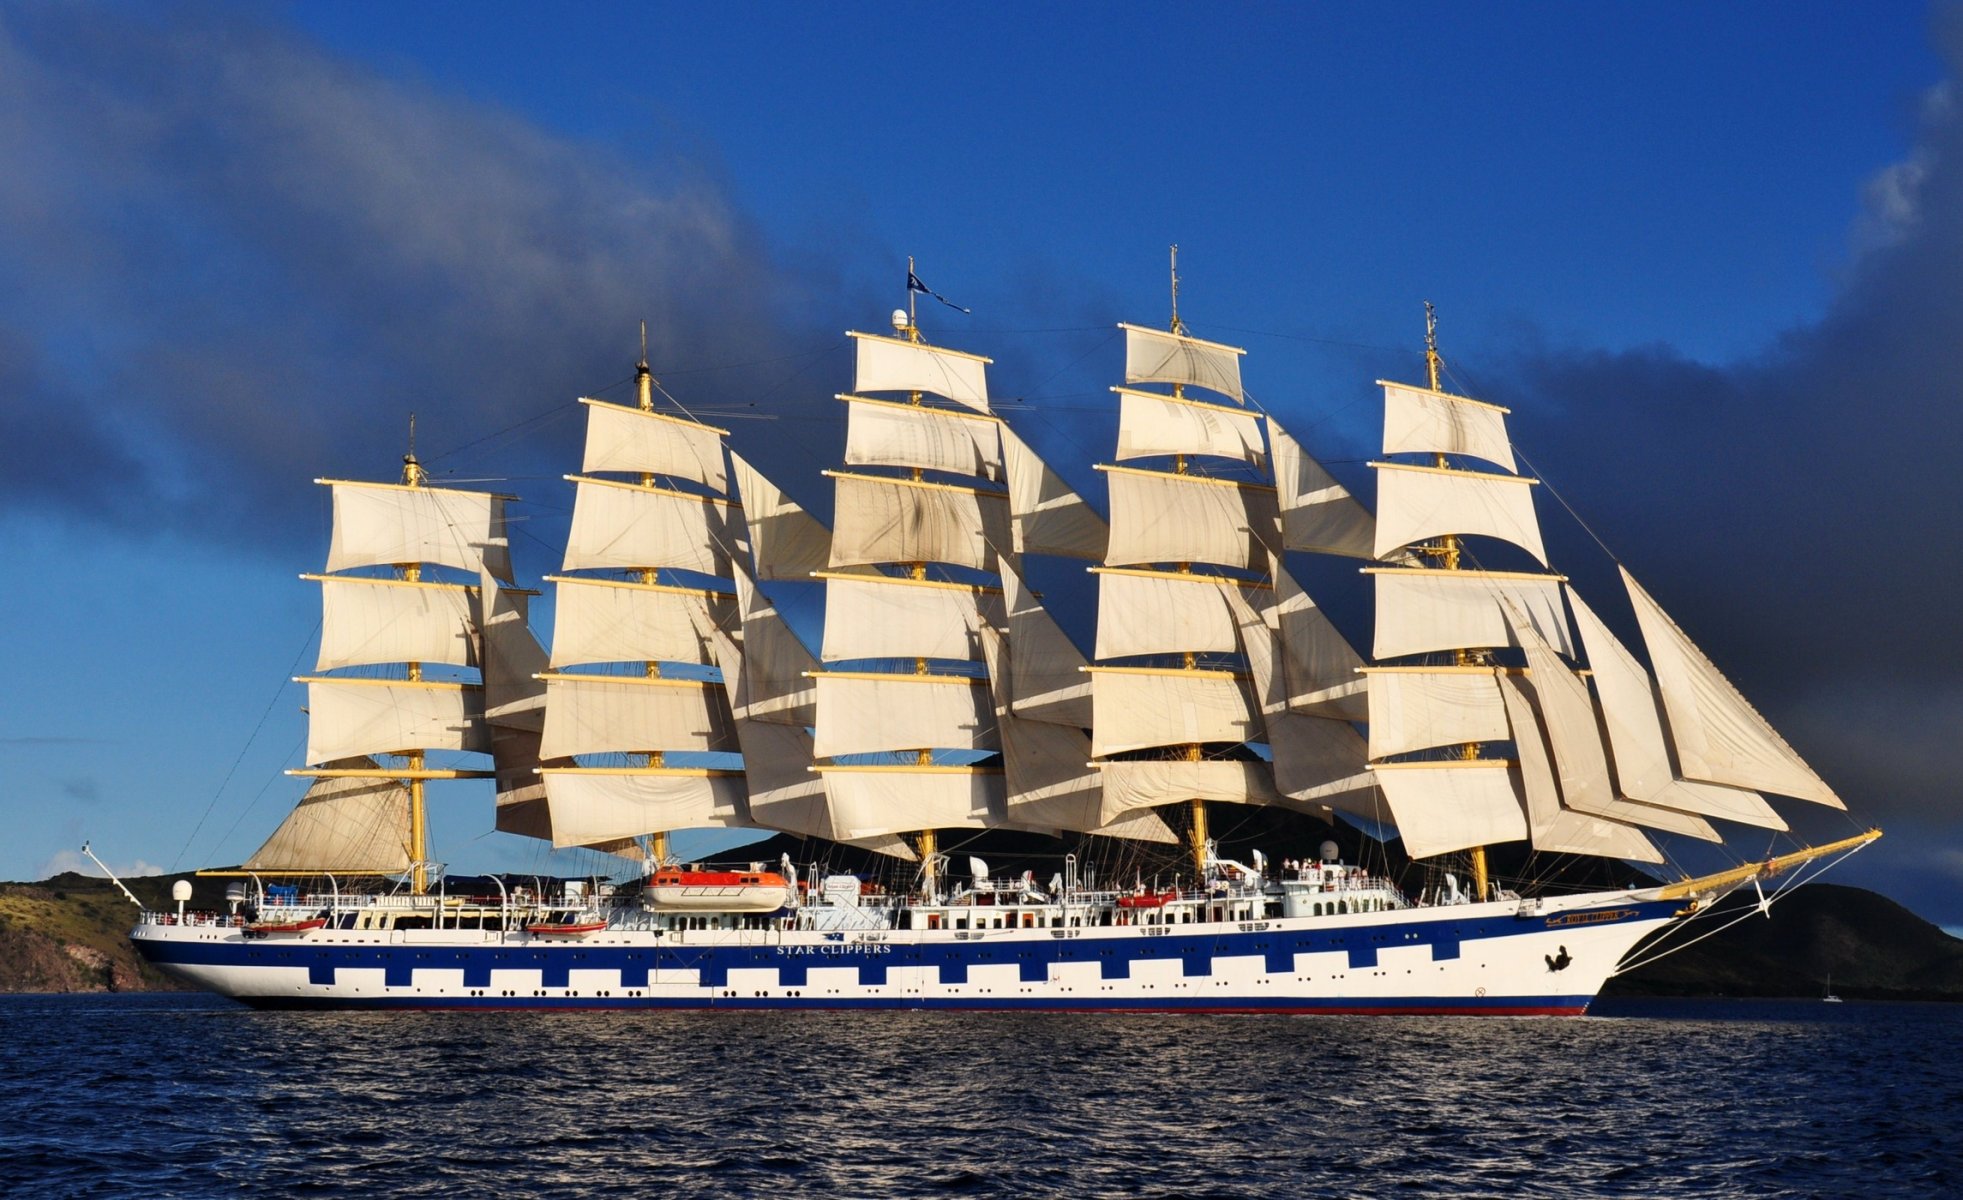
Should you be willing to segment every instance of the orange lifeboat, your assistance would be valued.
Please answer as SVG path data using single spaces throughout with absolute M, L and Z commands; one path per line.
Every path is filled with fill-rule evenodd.
M 1157 909 L 1180 897 L 1177 888 L 1162 892 L 1144 892 L 1117 897 L 1116 904 L 1119 908 L 1130 909 Z
M 770 912 L 793 903 L 793 889 L 784 876 L 774 871 L 756 870 L 737 871 L 670 868 L 659 869 L 646 883 L 646 895 L 653 908 L 672 910 L 730 912 Z
M 317 917 L 298 921 L 264 921 L 251 923 L 245 926 L 245 932 L 249 934 L 268 935 L 292 935 L 303 934 L 326 926 L 327 918 Z

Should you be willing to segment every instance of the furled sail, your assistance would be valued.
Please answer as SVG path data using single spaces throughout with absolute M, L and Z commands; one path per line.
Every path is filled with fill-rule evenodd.
M 1654 665 L 1682 773 L 1689 778 L 1775 793 L 1843 809 L 1845 805 L 1830 787 L 1811 769 L 1624 569 L 1622 575 Z

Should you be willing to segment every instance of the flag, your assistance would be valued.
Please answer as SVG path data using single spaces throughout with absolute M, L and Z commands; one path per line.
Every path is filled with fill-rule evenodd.
M 966 314 L 971 314 L 971 310 L 953 303 L 940 294 L 930 289 L 910 270 L 907 277 L 907 291 L 912 292 L 919 292 L 930 296 L 943 304 Z

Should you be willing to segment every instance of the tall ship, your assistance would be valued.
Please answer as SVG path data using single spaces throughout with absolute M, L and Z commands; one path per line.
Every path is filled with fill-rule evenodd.
M 643 349 L 633 406 L 585 399 L 586 437 L 548 646 L 533 636 L 505 534 L 507 496 L 432 485 L 412 452 L 390 483 L 330 480 L 334 526 L 326 562 L 319 661 L 308 687 L 307 794 L 265 844 L 228 875 L 224 908 L 194 912 L 186 879 L 171 910 L 143 912 L 131 938 L 149 961 L 196 986 L 265 1008 L 894 1008 L 1580 1015 L 1608 979 L 1703 921 L 1726 894 L 1826 866 L 1881 836 L 1875 828 L 1692 876 L 1667 847 L 1788 831 L 1768 797 L 1845 807 L 1625 568 L 1620 575 L 1645 663 L 1548 563 L 1530 477 L 1520 473 L 1502 406 L 1445 391 L 1429 305 L 1424 383 L 1381 382 L 1384 419 L 1374 514 L 1247 396 L 1240 349 L 1193 336 L 1178 315 L 1177 257 L 1167 326 L 1127 324 L 1105 513 L 1080 496 L 990 404 L 987 357 L 925 341 L 909 294 L 889 333 L 850 333 L 856 365 L 829 529 L 655 382 Z M 450 878 L 430 856 L 423 790 L 491 783 L 497 831 L 622 856 L 604 879 Z M 1325 571 L 1347 559 L 1375 593 L 1370 652 L 1353 647 L 1289 564 Z M 1095 583 L 1095 643 L 1080 648 L 1030 579 L 1076 562 Z M 671 834 L 752 829 L 772 847 L 719 865 L 678 860 Z M 823 591 L 823 636 L 814 654 L 779 610 L 789 583 Z M 1222 826 L 1280 839 L 1227 852 Z

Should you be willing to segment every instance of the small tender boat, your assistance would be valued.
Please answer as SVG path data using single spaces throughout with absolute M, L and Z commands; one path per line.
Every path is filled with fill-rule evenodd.
M 528 932 L 535 935 L 584 936 L 605 929 L 608 923 L 604 918 L 594 920 L 571 922 L 535 922 L 525 927 Z
M 326 926 L 327 920 L 321 916 L 309 919 L 290 921 L 261 921 L 245 925 L 245 932 L 249 934 L 266 935 L 291 935 L 304 934 Z
M 1116 907 L 1130 909 L 1157 909 L 1179 898 L 1179 893 L 1176 889 L 1163 892 L 1150 892 L 1119 896 L 1116 900 Z

